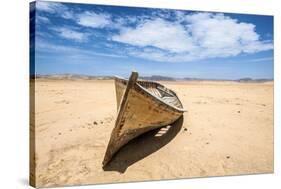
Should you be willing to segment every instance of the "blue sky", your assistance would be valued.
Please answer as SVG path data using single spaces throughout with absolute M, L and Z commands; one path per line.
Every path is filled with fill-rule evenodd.
M 35 68 L 36 74 L 62 74 L 66 73 L 92 75 L 118 75 L 127 77 L 133 69 L 138 71 L 141 76 L 160 75 L 183 78 L 188 77 L 220 79 L 236 79 L 245 77 L 273 79 L 273 16 L 234 14 L 162 9 L 154 9 L 80 4 L 37 1 L 35 6 L 31 10 L 36 10 L 35 19 L 36 24 L 35 31 Z

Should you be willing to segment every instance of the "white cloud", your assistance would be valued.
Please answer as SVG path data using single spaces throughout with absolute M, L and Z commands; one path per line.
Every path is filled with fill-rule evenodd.
M 72 11 L 68 10 L 69 11 L 65 11 L 61 13 L 61 16 L 65 19 L 75 19 L 75 15 Z
M 234 56 L 244 52 L 245 53 L 252 53 L 272 49 L 272 44 L 264 42 L 260 40 L 260 36 L 255 32 L 255 25 L 248 23 L 239 22 L 236 20 L 221 14 L 198 13 L 186 16 L 186 21 L 189 23 L 188 28 L 197 47 L 205 51 L 202 51 L 201 56 L 212 57 L 221 57 Z
M 103 28 L 111 24 L 111 19 L 110 15 L 101 13 L 98 14 L 98 13 L 86 11 L 87 12 L 85 12 L 81 14 L 77 15 L 77 23 L 80 25 L 93 28 Z
M 69 39 L 76 40 L 74 41 L 80 42 L 84 42 L 88 40 L 89 34 L 84 32 L 79 32 L 69 28 L 63 27 L 57 27 L 52 29 L 56 32 L 57 32 L 58 35 L 64 38 Z
M 107 14 L 102 13 L 98 13 L 91 11 L 86 11 L 82 13 L 76 13 L 71 9 L 67 7 L 67 6 L 60 3 L 43 1 L 37 1 L 36 4 L 36 9 L 40 11 L 49 13 L 54 14 L 63 18 L 66 19 L 74 20 L 77 24 L 82 26 L 96 28 L 101 28 L 109 26 L 114 23 L 112 23 L 111 16 Z
M 112 40 L 130 45 L 137 48 L 131 49 L 127 52 L 133 56 L 159 61 L 178 62 L 220 57 L 226 57 L 235 56 L 242 53 L 254 53 L 274 49 L 271 41 L 262 41 L 255 30 L 255 24 L 239 22 L 236 20 L 222 14 L 200 13 L 186 15 L 178 13 L 177 16 L 178 21 L 170 21 L 160 18 L 149 19 L 139 24 L 134 28 L 123 28 L 118 35 L 113 35 Z M 154 47 L 153 51 L 150 47 Z
M 40 11 L 49 13 L 54 14 L 58 14 L 56 15 L 60 16 L 65 19 L 75 19 L 75 13 L 72 11 L 66 6 L 60 3 L 53 2 L 41 1 L 37 1 L 36 4 L 36 9 Z
M 68 10 L 66 9 L 68 8 L 60 3 L 53 2 L 41 1 L 36 1 L 36 9 L 42 11 L 50 13 L 55 13 L 62 12 Z
M 50 23 L 50 20 L 46 17 L 40 15 L 36 15 L 36 23 L 43 24 Z
M 159 18 L 154 20 L 148 20 L 134 28 L 126 28 L 120 31 L 120 35 L 116 35 L 112 37 L 112 40 L 137 46 L 142 47 L 152 46 L 155 47 L 173 52 L 180 53 L 180 52 L 191 51 L 194 47 L 192 43 L 191 39 L 188 33 L 184 28 L 184 27 L 178 24 L 174 24 Z

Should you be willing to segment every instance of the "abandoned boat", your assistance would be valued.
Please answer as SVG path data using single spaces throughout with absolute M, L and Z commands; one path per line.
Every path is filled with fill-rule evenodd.
M 132 139 L 148 131 L 164 126 L 174 123 L 185 111 L 180 101 L 175 92 L 156 82 L 148 81 L 137 81 L 138 76 L 138 72 L 133 72 L 128 80 L 116 77 L 115 79 L 115 83 L 117 106 L 118 113 L 113 131 L 112 131 L 110 140 L 107 147 L 103 162 L 104 167 L 118 150 Z

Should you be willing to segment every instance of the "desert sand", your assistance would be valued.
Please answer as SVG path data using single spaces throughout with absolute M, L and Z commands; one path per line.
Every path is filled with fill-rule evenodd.
M 106 168 L 102 169 L 102 162 L 117 113 L 114 80 L 56 80 L 38 79 L 35 85 L 35 110 L 36 174 L 37 186 L 51 186 L 123 182 L 215 176 L 262 173 L 273 173 L 273 82 L 259 83 L 244 83 L 219 81 L 160 82 L 177 93 L 184 107 L 187 111 L 182 118 L 172 125 L 149 132 L 132 141 L 121 149 Z

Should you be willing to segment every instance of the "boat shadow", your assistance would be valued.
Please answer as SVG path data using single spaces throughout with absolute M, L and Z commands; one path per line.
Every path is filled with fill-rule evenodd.
M 103 166 L 104 171 L 116 171 L 122 173 L 124 173 L 128 167 L 155 152 L 170 142 L 177 134 L 181 130 L 183 123 L 184 119 L 182 115 L 179 119 L 172 124 L 153 130 L 143 134 L 138 137 L 134 139 L 124 146 L 119 150 L 108 164 L 104 168 Z

